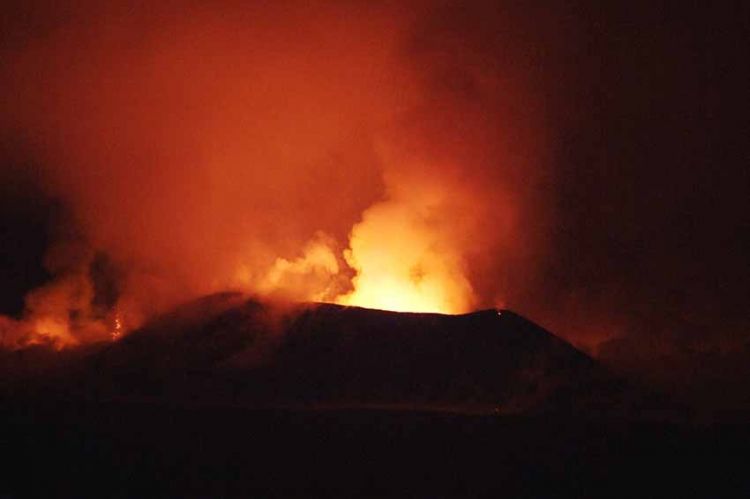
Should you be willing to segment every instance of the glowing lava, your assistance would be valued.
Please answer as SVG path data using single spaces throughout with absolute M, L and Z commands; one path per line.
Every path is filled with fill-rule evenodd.
M 429 312 L 449 314 L 464 312 L 463 308 L 456 307 L 445 295 L 444 290 L 434 283 L 423 283 L 411 281 L 389 275 L 374 279 L 369 283 L 362 285 L 355 291 L 339 299 L 340 304 L 359 306 L 376 309 L 404 312 Z
M 464 274 L 461 258 L 445 241 L 444 234 L 425 217 L 422 210 L 412 204 L 391 200 L 374 205 L 364 212 L 362 221 L 353 228 L 350 239 L 350 248 L 344 255 L 347 262 L 358 274 L 352 279 L 353 291 L 338 298 L 337 303 L 387 310 L 406 312 L 431 312 L 452 314 L 465 312 L 471 309 L 473 294 L 471 286 Z
M 112 341 L 115 341 L 121 337 L 123 332 L 122 323 L 122 322 L 119 316 L 115 316 L 113 328 L 111 333 L 111 337 Z

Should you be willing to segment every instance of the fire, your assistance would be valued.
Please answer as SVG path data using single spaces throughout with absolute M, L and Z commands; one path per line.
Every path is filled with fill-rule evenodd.
M 118 314 L 117 316 L 116 314 L 113 327 L 111 334 L 112 341 L 118 340 L 122 335 L 123 331 L 122 322 Z
M 359 285 L 356 291 L 339 299 L 339 303 L 377 309 L 405 312 L 459 313 L 464 310 L 458 307 L 445 296 L 445 292 L 438 283 L 424 283 L 399 276 L 395 272 L 380 278 L 376 277 Z
M 26 341 L 27 344 L 50 344 L 59 349 L 77 344 L 78 342 L 75 337 L 71 334 L 69 325 L 66 321 L 50 316 L 46 316 L 34 320 L 31 329 L 31 335 Z
M 341 251 L 334 237 L 319 231 L 305 246 L 297 258 L 277 257 L 265 271 L 241 263 L 234 274 L 234 282 L 241 287 L 263 296 L 279 297 L 294 301 L 330 302 L 361 307 L 404 312 L 430 312 L 452 314 L 469 311 L 473 303 L 473 290 L 463 270 L 463 264 L 460 251 L 446 243 L 446 233 L 429 218 L 431 210 L 419 202 L 417 198 L 406 201 L 391 199 L 377 203 L 364 211 L 361 221 L 351 228 L 348 249 Z
M 406 190 L 392 189 L 386 200 L 375 203 L 364 211 L 360 220 L 350 231 L 348 248 L 341 252 L 335 238 L 320 231 L 306 244 L 296 258 L 277 257 L 265 271 L 242 263 L 235 272 L 235 282 L 244 288 L 263 296 L 279 297 L 294 301 L 330 302 L 367 308 L 405 312 L 462 313 L 470 310 L 474 301 L 473 289 L 465 274 L 461 248 L 454 244 L 451 231 L 440 221 L 445 210 L 444 189 L 433 183 L 427 188 Z
M 338 298 L 338 303 L 379 309 L 408 312 L 462 313 L 471 307 L 472 288 L 462 272 L 460 258 L 449 247 L 441 242 L 442 233 L 429 223 L 420 210 L 411 203 L 388 201 L 373 206 L 366 211 L 362 222 L 354 227 L 350 240 L 350 249 L 345 252 L 346 262 L 358 272 L 352 281 L 355 290 Z

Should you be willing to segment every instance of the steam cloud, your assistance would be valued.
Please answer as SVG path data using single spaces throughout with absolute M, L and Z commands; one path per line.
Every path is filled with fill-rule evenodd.
M 384 308 L 454 312 L 507 303 L 509 290 L 520 294 L 542 263 L 549 217 L 543 185 L 550 172 L 544 115 L 526 59 L 512 40 L 492 32 L 493 58 L 486 53 L 487 33 L 470 34 L 431 15 L 437 6 L 323 2 L 286 2 L 241 7 L 231 2 L 218 6 L 133 8 L 129 4 L 93 5 L 29 15 L 30 24 L 49 20 L 42 34 L 10 33 L 3 47 L 0 82 L 5 89 L 1 133 L 20 145 L 41 171 L 45 191 L 61 201 L 78 227 L 77 241 L 58 241 L 47 262 L 54 281 L 27 296 L 27 311 L 20 323 L 6 317 L 0 324 L 6 345 L 48 340 L 60 346 L 109 337 L 117 323 L 130 329 L 173 304 L 210 292 L 231 289 L 294 300 L 323 300 Z M 114 281 L 112 297 L 104 300 L 97 280 Z M 97 258 L 108 261 L 103 271 L 93 264 Z M 496 45 L 508 42 L 498 58 Z

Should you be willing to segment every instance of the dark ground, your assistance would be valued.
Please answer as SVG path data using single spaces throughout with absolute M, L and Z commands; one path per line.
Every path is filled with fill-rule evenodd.
M 750 435 L 747 427 L 725 425 L 709 427 L 670 423 L 632 423 L 600 420 L 564 419 L 552 414 L 526 417 L 373 410 L 304 411 L 252 410 L 223 407 L 172 407 L 148 404 L 3 408 L 1 419 L 3 456 L 1 497 L 475 497 L 484 495 L 512 497 L 748 497 L 750 481 L 745 464 Z

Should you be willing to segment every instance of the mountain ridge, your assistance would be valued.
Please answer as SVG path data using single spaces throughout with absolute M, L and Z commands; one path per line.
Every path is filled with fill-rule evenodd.
M 621 415 L 642 413 L 655 400 L 568 343 L 513 311 L 488 309 L 459 315 L 393 312 L 323 303 L 286 304 L 265 302 L 236 293 L 219 293 L 186 303 L 156 318 L 116 342 L 89 347 L 85 353 L 71 354 L 74 359 L 39 375 L 26 391 L 34 398 L 72 398 L 91 401 L 152 402 L 192 405 L 218 404 L 251 407 L 330 408 L 377 408 L 510 414 L 528 414 L 554 412 Z

